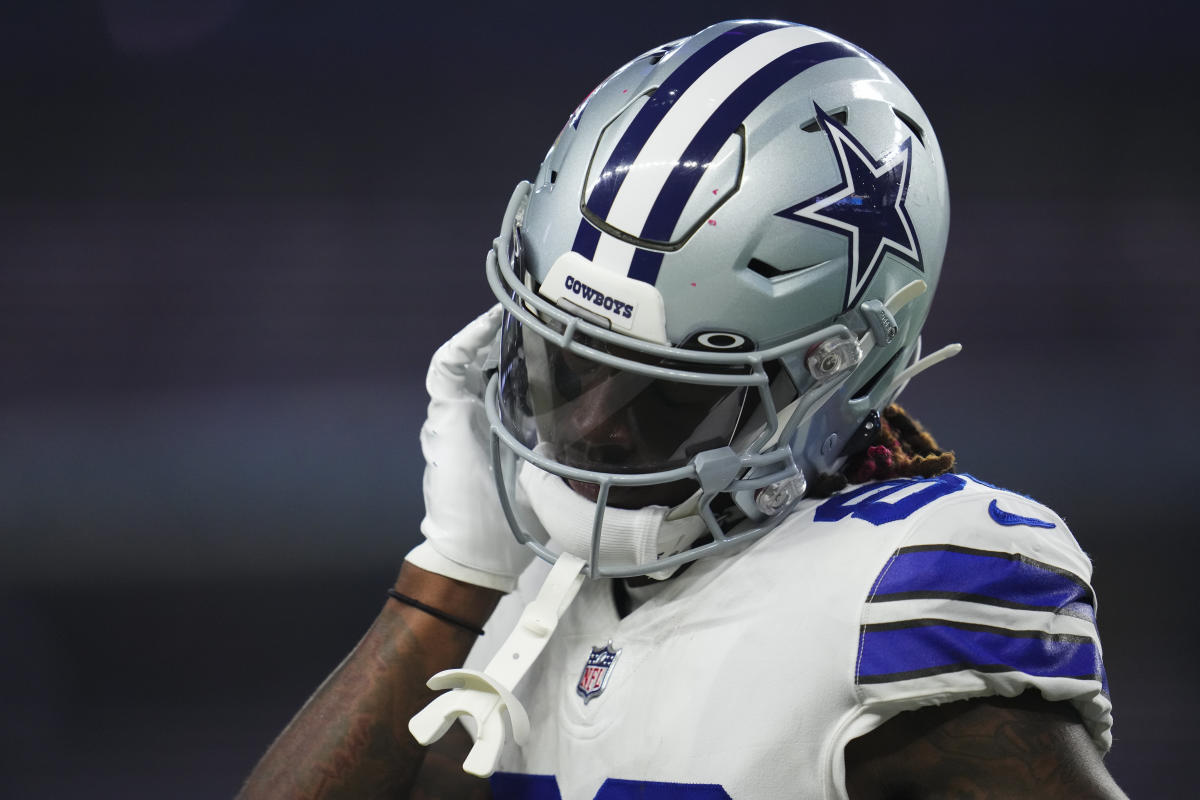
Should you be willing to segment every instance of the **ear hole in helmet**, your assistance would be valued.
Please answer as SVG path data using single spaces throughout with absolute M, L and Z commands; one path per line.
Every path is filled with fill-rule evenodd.
M 925 139 L 923 129 L 910 117 L 898 109 L 892 108 L 897 117 L 906 125 L 921 144 L 923 147 L 925 144 Z
M 829 116 L 840 124 L 845 125 L 847 121 L 848 115 L 846 108 L 841 108 L 828 113 Z M 809 133 L 816 133 L 821 131 L 819 120 L 815 117 L 810 120 L 801 126 L 802 130 Z

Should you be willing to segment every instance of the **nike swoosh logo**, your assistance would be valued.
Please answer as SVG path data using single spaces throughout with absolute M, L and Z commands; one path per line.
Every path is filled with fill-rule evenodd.
M 1039 528 L 1056 528 L 1055 523 L 1031 517 L 1022 516 L 1002 510 L 998 507 L 997 500 L 993 499 L 988 508 L 989 515 L 997 523 L 1004 526 L 1011 526 L 1024 525 Z

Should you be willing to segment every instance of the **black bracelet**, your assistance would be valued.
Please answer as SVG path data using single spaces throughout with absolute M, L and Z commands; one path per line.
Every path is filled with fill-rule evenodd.
M 484 629 L 446 612 L 428 605 L 401 593 L 394 589 L 388 589 L 387 594 L 392 598 L 400 602 L 413 607 L 455 626 L 466 630 L 478 636 L 484 635 Z

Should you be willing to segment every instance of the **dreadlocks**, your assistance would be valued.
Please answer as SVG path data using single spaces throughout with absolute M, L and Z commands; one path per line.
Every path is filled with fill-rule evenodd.
M 827 497 L 840 490 L 850 483 L 864 483 L 870 481 L 909 477 L 931 477 L 952 471 L 955 464 L 954 452 L 941 450 L 932 436 L 899 405 L 893 404 L 884 409 L 877 434 L 865 449 L 850 456 L 838 474 L 818 476 L 811 482 L 807 497 Z

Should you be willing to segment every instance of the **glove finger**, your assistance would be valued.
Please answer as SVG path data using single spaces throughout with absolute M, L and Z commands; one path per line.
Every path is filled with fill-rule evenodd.
M 427 373 L 426 386 L 431 397 L 445 396 L 459 393 L 463 386 L 463 379 L 471 365 L 485 357 L 498 333 L 503 316 L 503 308 L 497 303 L 474 320 L 452 337 L 435 352 Z
M 489 345 L 498 333 L 503 314 L 503 307 L 498 302 L 458 332 L 444 346 L 446 363 L 454 365 L 465 365 L 475 361 L 480 350 Z

